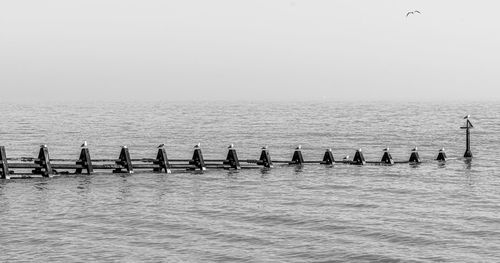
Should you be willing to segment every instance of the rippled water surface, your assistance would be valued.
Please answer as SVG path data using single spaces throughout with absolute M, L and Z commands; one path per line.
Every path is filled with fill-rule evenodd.
M 0 180 L 0 261 L 66 262 L 71 261 L 138 261 L 315 262 L 333 261 L 500 262 L 500 182 L 498 153 L 500 128 L 500 104 L 492 102 L 472 103 L 366 103 L 308 102 L 286 103 L 182 102 L 142 103 L 99 103 L 7 104 L 0 130 L 0 144 L 6 146 L 7 157 L 35 157 L 40 143 L 48 144 L 51 158 L 77 158 L 82 140 L 88 140 L 92 158 L 113 158 L 118 156 L 120 145 L 128 144 L 132 158 L 154 157 L 158 143 L 165 143 L 169 158 L 191 158 L 193 144 L 201 142 L 205 158 L 225 159 L 228 144 L 235 143 L 240 159 L 258 159 L 261 146 L 268 144 L 273 160 L 289 160 L 296 146 L 301 143 L 305 160 L 321 160 L 325 148 L 331 148 L 337 160 L 361 147 L 367 160 L 378 161 L 382 155 L 381 149 L 389 145 L 394 160 L 407 161 L 411 149 L 417 144 L 424 163 L 416 166 L 401 164 L 390 166 L 367 165 L 363 166 L 336 164 L 333 168 L 310 163 L 302 167 L 279 165 L 270 170 L 258 169 L 235 171 L 209 170 L 202 174 L 183 171 L 166 174 L 136 172 L 131 175 L 100 173 L 89 175 L 66 175 L 50 178 Z M 465 142 L 464 131 L 459 129 L 466 114 L 471 114 L 473 160 L 462 159 Z M 441 147 L 445 147 L 449 160 L 444 164 L 433 161 Z

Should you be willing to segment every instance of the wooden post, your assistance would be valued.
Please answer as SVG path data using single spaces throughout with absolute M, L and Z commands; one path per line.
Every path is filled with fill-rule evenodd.
M 40 174 L 44 177 L 48 177 L 53 176 L 54 172 L 51 166 L 50 161 L 48 149 L 46 145 L 42 145 L 41 144 L 40 149 L 37 161 L 36 159 L 34 163 L 39 165 L 41 166 L 32 171 L 32 173 L 36 174 Z
M 447 157 L 446 154 L 444 150 L 444 148 L 440 149 L 437 157 L 436 160 L 441 161 L 446 161 Z
M 7 160 L 6 155 L 5 146 L 0 146 L 0 159 L 1 171 L 0 169 L 1 175 L 0 179 L 10 179 L 10 174 Z
M 204 160 L 201 149 L 202 148 L 196 147 L 194 150 L 193 156 L 189 163 L 191 165 L 195 165 L 196 168 L 202 171 L 206 170 L 206 166 L 204 162 Z
M 411 156 L 410 154 L 409 162 L 412 163 L 421 163 L 421 158 L 420 160 L 419 154 L 417 150 L 417 147 L 415 147 L 412 151 Z
M 233 169 L 239 170 L 241 168 L 238 157 L 237 156 L 236 149 L 230 147 L 225 161 L 224 160 L 224 164 L 229 165 Z
M 269 151 L 268 151 L 267 147 L 263 147 L 261 153 L 259 160 L 257 163 L 257 164 L 262 165 L 265 167 L 269 168 L 273 167 L 273 166 Z
M 364 156 L 361 149 L 358 149 L 356 152 L 354 157 L 353 160 L 352 164 L 363 165 L 366 163 Z
M 331 165 L 335 162 L 332 151 L 331 149 L 326 149 L 323 159 L 322 165 L 323 164 Z
M 301 151 L 301 147 L 297 147 L 294 152 L 292 159 L 293 160 L 289 163 L 292 164 L 298 164 L 300 165 L 304 163 L 304 160 Z
M 472 153 L 470 149 L 470 129 L 474 127 L 473 126 L 471 122 L 469 120 L 468 116 L 466 116 L 466 126 L 462 127 L 459 128 L 464 129 L 466 129 L 466 150 L 464 154 L 464 157 L 469 158 L 473 158 Z
M 122 168 L 116 168 L 114 171 L 113 169 L 113 173 L 133 173 L 133 168 L 130 156 L 129 151 L 127 147 L 122 147 L 119 158 L 120 159 L 116 161 L 116 164 L 124 167 Z M 126 171 L 122 171 L 123 168 L 126 169 Z
M 85 170 L 86 168 L 87 174 L 92 174 L 93 172 L 93 168 L 91 159 L 89 151 L 89 149 L 85 147 L 81 149 L 81 153 L 79 159 L 76 163 L 77 165 L 81 165 L 82 166 L 81 168 L 77 168 L 75 172 L 77 174 L 81 174 L 84 168 Z
M 154 160 L 154 164 L 160 165 L 158 166 L 160 167 L 152 169 L 155 171 L 160 172 L 164 169 L 166 174 L 167 173 L 171 173 L 171 167 L 169 162 L 167 156 L 165 148 L 162 147 L 158 149 L 158 153 L 155 162 Z
M 392 164 L 390 165 L 394 164 L 394 162 L 391 155 L 388 150 L 389 149 L 385 150 L 384 149 L 384 153 L 382 157 L 381 162 L 387 164 Z

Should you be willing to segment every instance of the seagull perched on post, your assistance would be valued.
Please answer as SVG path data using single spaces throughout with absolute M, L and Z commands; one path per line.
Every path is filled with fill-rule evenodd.
M 267 150 L 268 148 L 268 146 L 266 145 L 261 148 L 263 150 Z
M 162 148 L 166 145 L 163 143 L 161 143 L 161 144 L 156 147 L 158 148 Z
M 197 143 L 194 147 L 196 149 L 201 147 L 201 143 Z
M 470 114 L 468 115 L 467 115 L 463 118 L 465 119 L 469 119 L 470 118 Z
M 387 147 L 383 149 L 383 152 L 385 152 L 389 151 L 389 147 Z
M 296 148 L 296 150 L 300 150 L 301 149 L 301 145 L 298 145 Z
M 41 148 L 46 148 L 48 146 L 45 144 L 40 145 Z
M 406 17 L 408 17 L 411 13 L 412 15 L 416 13 L 421 14 L 421 12 L 417 10 L 415 10 L 413 11 L 407 12 Z
M 80 147 L 83 148 L 87 147 L 87 141 L 84 141 Z
M 440 149 L 439 152 L 444 152 L 445 150 L 444 146 L 443 148 Z
M 227 147 L 230 149 L 234 148 L 234 144 L 231 144 Z
M 416 152 L 418 149 L 416 145 L 411 151 L 414 152 Z
M 123 149 L 129 148 L 125 145 L 122 145 L 121 148 L 125 148 Z

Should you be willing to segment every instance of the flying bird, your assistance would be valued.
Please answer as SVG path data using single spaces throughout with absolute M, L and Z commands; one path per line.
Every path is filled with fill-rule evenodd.
M 84 141 L 82 145 L 79 147 L 85 148 L 83 147 L 87 147 L 87 141 Z
M 158 148 L 162 148 L 166 145 L 163 143 L 161 143 L 161 144 L 156 147 Z
M 417 10 L 413 10 L 415 11 L 411 11 L 406 13 L 406 17 L 407 17 L 411 14 L 412 15 L 416 13 L 421 14 L 421 12 Z
M 466 116 L 465 115 L 464 119 L 469 119 L 470 118 L 470 114 Z

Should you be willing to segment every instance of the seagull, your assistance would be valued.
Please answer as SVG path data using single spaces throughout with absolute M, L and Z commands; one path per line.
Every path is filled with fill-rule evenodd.
M 389 151 L 389 147 L 387 147 L 382 150 L 385 152 Z
M 163 143 L 161 143 L 161 144 L 156 147 L 158 148 L 162 148 L 166 145 Z
M 358 152 L 361 152 L 363 150 L 360 148 L 359 147 Z
M 470 118 L 470 114 L 466 116 L 465 115 L 464 119 L 469 119 Z
M 348 160 L 350 156 L 348 155 L 344 156 L 343 159 L 344 161 Z
M 227 147 L 230 149 L 234 148 L 234 144 L 231 144 Z
M 416 152 L 418 149 L 416 145 L 411 151 L 414 152 Z
M 415 10 L 413 11 L 407 12 L 406 17 L 408 17 L 411 13 L 412 15 L 416 13 L 421 14 L 421 12 L 417 10 Z
M 300 150 L 301 149 L 301 145 L 298 145 L 296 148 L 296 150 Z
M 128 148 L 126 145 L 122 145 L 121 148 L 125 149 Z
M 267 150 L 268 146 L 266 145 L 261 148 L 263 150 Z
M 332 151 L 332 148 L 327 148 L 326 151 Z
M 444 152 L 445 151 L 444 147 L 439 150 L 440 152 Z
M 41 148 L 46 148 L 48 146 L 45 144 L 40 145 Z
M 82 145 L 79 147 L 85 148 L 83 147 L 87 147 L 87 141 L 84 141 Z

